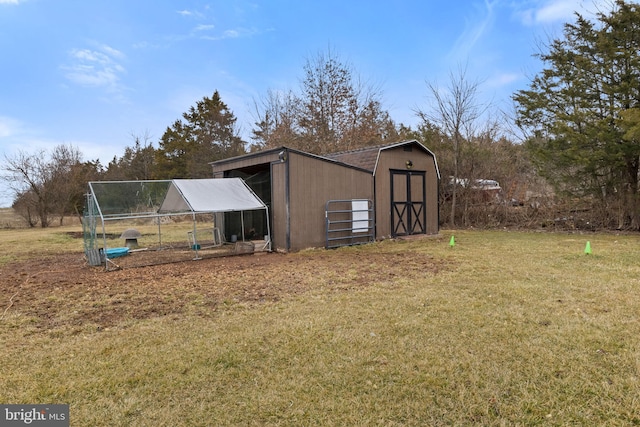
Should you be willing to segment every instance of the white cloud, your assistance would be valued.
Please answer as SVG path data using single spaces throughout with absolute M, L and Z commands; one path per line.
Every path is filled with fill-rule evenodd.
M 207 31 L 212 30 L 216 27 L 213 25 L 197 25 L 199 26 L 195 27 L 193 31 L 195 32 L 202 31 Z
M 70 63 L 61 67 L 65 72 L 65 76 L 72 82 L 82 86 L 105 87 L 116 92 L 119 88 L 120 75 L 124 73 L 126 69 L 116 60 L 125 58 L 121 52 L 106 45 L 100 45 L 97 50 L 83 49 L 72 49 L 69 53 L 70 59 Z
M 499 88 L 500 87 L 506 86 L 524 77 L 520 74 L 514 73 L 502 73 L 491 77 L 486 81 L 486 85 L 489 87 Z
M 227 30 L 223 33 L 225 38 L 236 38 L 240 36 L 240 32 L 237 30 Z
M 191 17 L 200 19 L 204 17 L 203 13 L 196 11 L 195 11 L 184 9 L 185 10 L 180 10 L 175 12 L 184 17 Z
M 0 138 L 7 138 L 13 135 L 18 132 L 21 127 L 20 122 L 16 120 L 9 117 L 0 116 Z
M 606 14 L 610 12 L 614 6 L 613 0 L 540 0 L 535 2 L 534 6 L 520 10 L 516 12 L 522 23 L 528 26 L 535 25 L 542 25 L 569 22 L 574 20 L 576 11 L 589 19 L 593 18 L 597 12 L 601 12 Z M 637 0 L 631 0 L 632 3 L 637 3 Z
M 173 35 L 167 38 L 170 42 L 182 42 L 194 38 L 202 40 L 217 41 L 228 39 L 234 39 L 254 36 L 262 32 L 254 28 L 238 27 L 225 30 L 220 29 L 216 32 L 215 30 L 221 26 L 208 23 L 215 19 L 211 15 L 210 6 L 206 6 L 198 10 L 185 9 L 176 11 L 176 13 L 189 20 L 194 20 L 198 22 L 206 22 L 195 26 L 190 30 L 188 34 L 179 34 Z M 234 15 L 244 15 L 244 10 L 233 3 L 232 9 Z M 224 22 L 227 23 L 227 18 Z M 257 6 L 251 5 L 255 8 Z
M 24 2 L 24 0 L 0 0 L 0 4 L 11 4 L 16 5 L 22 2 Z
M 490 29 L 495 17 L 494 12 L 494 7 L 497 2 L 483 1 L 484 6 L 480 13 L 484 15 L 479 19 L 467 24 L 467 27 L 457 40 L 454 47 L 449 55 L 451 58 L 458 61 L 462 58 L 467 58 L 475 45 L 486 33 Z
M 551 23 L 561 21 L 569 21 L 573 19 L 575 11 L 582 10 L 582 1 L 578 0 L 554 0 L 556 1 L 549 2 L 534 12 L 534 21 L 539 24 Z
M 109 46 L 104 44 L 99 47 L 105 52 L 105 53 L 112 57 L 120 59 L 124 59 L 125 55 L 120 51 Z
M 220 35 L 203 35 L 199 37 L 204 40 L 216 41 L 228 39 L 234 39 L 244 37 L 251 37 L 255 35 L 260 33 L 257 29 L 240 28 L 235 29 L 231 29 L 223 31 Z

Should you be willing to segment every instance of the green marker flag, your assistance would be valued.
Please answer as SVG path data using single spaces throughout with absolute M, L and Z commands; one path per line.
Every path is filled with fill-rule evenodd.
M 588 254 L 592 254 L 591 245 L 590 246 L 590 241 L 587 241 L 586 246 L 584 252 L 584 253 L 588 255 Z
M 449 244 L 450 247 L 454 247 L 455 245 L 455 239 L 453 235 L 452 234 Z

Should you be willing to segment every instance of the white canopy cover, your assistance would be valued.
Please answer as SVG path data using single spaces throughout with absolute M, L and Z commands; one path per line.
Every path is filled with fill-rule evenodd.
M 157 213 L 182 213 L 186 212 L 203 213 L 238 211 L 266 209 L 266 206 L 245 183 L 241 178 L 223 178 L 219 179 L 176 179 L 172 180 L 165 197 Z

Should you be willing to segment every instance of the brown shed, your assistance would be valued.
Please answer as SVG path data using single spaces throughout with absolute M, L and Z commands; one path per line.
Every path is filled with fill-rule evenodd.
M 215 178 L 241 177 L 269 207 L 272 248 L 283 251 L 294 251 L 312 247 L 329 247 L 368 241 L 381 238 L 417 234 L 437 234 L 439 230 L 438 197 L 439 173 L 434 154 L 418 141 L 413 140 L 320 156 L 285 147 L 271 149 L 211 163 Z M 244 226 L 260 236 L 266 229 L 266 218 L 250 218 L 244 217 Z

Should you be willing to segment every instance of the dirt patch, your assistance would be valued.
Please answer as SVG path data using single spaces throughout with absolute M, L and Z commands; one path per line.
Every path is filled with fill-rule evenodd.
M 66 254 L 5 265 L 0 280 L 0 317 L 18 314 L 29 319 L 29 323 L 40 329 L 94 326 L 98 329 L 121 325 L 131 320 L 188 313 L 207 317 L 224 307 L 240 303 L 256 304 L 278 300 L 314 290 L 343 291 L 365 288 L 374 284 L 393 286 L 402 278 L 416 278 L 434 274 L 443 267 L 442 262 L 422 254 L 357 252 L 319 251 L 311 254 L 287 254 L 265 253 L 196 260 L 106 272 L 103 267 L 88 267 L 82 253 Z

